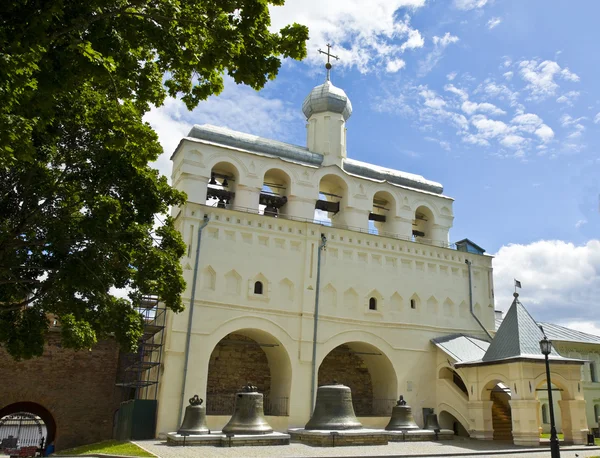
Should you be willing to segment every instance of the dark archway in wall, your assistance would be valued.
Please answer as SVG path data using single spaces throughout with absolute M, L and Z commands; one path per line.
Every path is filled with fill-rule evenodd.
M 340 345 L 328 354 L 321 363 L 318 373 L 318 386 L 331 384 L 335 382 L 341 383 L 347 386 L 351 389 L 353 403 L 356 415 L 361 416 L 370 415 L 373 409 L 373 389 L 371 376 L 367 366 L 362 358 L 354 352 L 346 345 Z
M 462 437 L 470 437 L 469 433 L 465 426 L 453 415 L 447 411 L 442 410 L 439 415 L 439 422 L 440 426 L 444 429 L 448 429 L 453 430 L 455 435 Z
M 264 407 L 265 415 L 284 416 L 289 415 L 289 400 L 291 385 L 291 365 L 287 352 L 275 338 L 266 332 L 256 329 L 243 329 L 229 334 L 222 338 L 212 351 L 208 367 L 206 403 L 207 415 L 231 415 L 234 409 L 235 401 L 235 394 L 247 383 L 257 386 L 259 392 L 264 394 Z
M 362 342 L 349 342 L 338 346 L 329 352 L 320 364 L 318 372 L 318 386 L 330 384 L 336 381 L 348 386 L 351 390 L 354 408 L 357 416 L 386 416 L 390 415 L 397 398 L 397 379 L 393 366 L 385 354 L 372 345 Z
M 45 443 L 46 445 L 54 442 L 56 437 L 57 429 L 56 421 L 51 413 L 44 407 L 39 404 L 31 402 L 17 402 L 4 407 L 5 408 L 0 409 L 0 419 L 6 416 L 20 412 L 25 412 L 30 413 L 40 418 L 43 422 L 46 428 L 46 436 Z

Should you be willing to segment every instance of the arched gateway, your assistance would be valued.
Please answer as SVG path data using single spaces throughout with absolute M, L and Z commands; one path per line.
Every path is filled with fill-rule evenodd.
M 279 341 L 269 333 L 256 329 L 241 329 L 228 334 L 219 341 L 212 351 L 208 365 L 206 397 L 207 415 L 229 415 L 233 414 L 235 393 L 244 385 L 249 382 L 258 387 L 258 391 L 264 394 L 265 415 L 282 416 L 289 416 L 289 401 L 292 377 L 291 364 L 287 352 Z
M 20 447 L 44 447 L 53 442 L 56 434 L 56 423 L 52 414 L 44 407 L 39 404 L 31 402 L 17 402 L 0 409 L 0 450 L 5 449 L 16 448 L 17 442 Z
M 346 385 L 351 389 L 354 408 L 357 416 L 389 416 L 397 398 L 397 377 L 391 361 L 381 350 L 369 343 L 353 341 L 337 346 L 327 354 L 320 364 L 318 372 L 318 385 L 330 384 L 336 382 Z

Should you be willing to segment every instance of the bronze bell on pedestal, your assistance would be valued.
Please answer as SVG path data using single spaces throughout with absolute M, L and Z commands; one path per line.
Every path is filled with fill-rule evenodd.
M 177 433 L 178 434 L 193 435 L 198 435 L 209 434 L 210 432 L 206 424 L 206 410 L 204 405 L 203 407 L 203 400 L 196 395 L 189 399 L 189 404 L 186 408 L 183 421 Z
M 318 387 L 314 412 L 310 420 L 305 426 L 305 430 L 337 430 L 358 429 L 362 428 L 362 424 L 358 420 L 353 409 L 351 392 L 350 388 L 344 385 L 335 383 L 332 385 L 326 385 Z
M 413 416 L 411 407 L 407 405 L 402 395 L 401 394 L 396 406 L 393 407 L 391 419 L 385 429 L 391 431 L 410 430 L 421 429 L 416 423 Z
M 425 425 L 424 429 L 429 430 L 435 431 L 436 430 L 441 430 L 441 428 L 438 421 L 437 414 L 431 413 L 429 414 L 428 414 L 425 420 Z
M 257 387 L 249 384 L 241 388 L 242 392 L 236 393 L 234 413 L 227 425 L 223 427 L 222 432 L 228 434 L 236 434 L 240 435 L 247 434 L 268 434 L 274 432 L 264 418 L 263 398 L 263 394 L 257 392 Z

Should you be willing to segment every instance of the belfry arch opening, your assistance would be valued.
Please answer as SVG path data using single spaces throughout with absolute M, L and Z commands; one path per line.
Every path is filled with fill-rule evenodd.
M 260 213 L 266 215 L 275 217 L 286 214 L 286 206 L 290 189 L 291 181 L 289 175 L 280 169 L 270 169 L 264 174 L 263 184 L 260 195 L 259 202 Z
M 393 228 L 394 220 L 396 217 L 396 201 L 390 193 L 385 191 L 379 191 L 374 194 L 372 204 L 372 208 L 369 214 L 369 220 L 372 221 L 377 233 L 382 234 L 386 233 L 393 234 Z
M 214 206 L 221 208 L 231 208 L 235 207 L 235 197 L 239 174 L 237 168 L 228 162 L 220 162 L 213 166 L 211 170 L 210 177 L 207 187 L 207 205 Z
M 32 447 L 45 448 L 49 443 L 54 443 L 56 436 L 56 423 L 52 414 L 44 407 L 39 404 L 31 402 L 18 402 L 0 409 L 0 438 L 1 448 L 17 448 L 13 445 L 17 440 L 21 447 Z
M 264 394 L 264 407 L 265 415 L 280 416 L 289 416 L 289 401 L 292 377 L 291 363 L 287 352 L 280 342 L 270 334 L 264 331 L 255 329 L 243 329 L 227 335 L 220 340 L 211 353 L 208 369 L 206 403 L 207 415 L 231 415 L 234 409 L 235 401 L 235 394 L 245 385 L 249 383 L 258 387 L 258 391 Z
M 324 358 L 319 367 L 318 374 L 318 386 L 325 385 L 337 382 L 346 385 L 351 389 L 353 406 L 357 416 L 389 416 L 397 399 L 397 378 L 392 364 L 385 354 L 373 345 L 362 342 L 349 342 L 335 348 Z
M 319 195 L 315 207 L 315 220 L 321 222 L 328 220 L 332 222 L 339 220 L 343 220 L 341 214 L 344 207 L 347 203 L 347 185 L 343 179 L 335 175 L 330 174 L 321 178 L 319 185 Z M 340 225 L 345 223 L 340 221 Z
M 432 235 L 435 221 L 434 220 L 434 216 L 431 210 L 425 206 L 419 206 L 416 210 L 414 215 L 412 235 L 418 241 L 429 241 L 433 239 Z

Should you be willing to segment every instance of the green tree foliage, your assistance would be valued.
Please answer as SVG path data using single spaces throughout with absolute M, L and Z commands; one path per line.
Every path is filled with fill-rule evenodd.
M 160 106 L 167 96 L 180 97 L 190 110 L 210 95 L 222 92 L 224 74 L 257 90 L 276 77 L 283 57 L 304 58 L 308 30 L 297 23 L 275 32 L 270 31 L 269 4 L 282 5 L 284 0 L 6 0 L 0 4 L 0 343 L 17 359 L 41 355 L 50 312 L 61 321 L 63 346 L 78 349 L 90 347 L 100 338 L 113 334 L 125 349 L 134 349 L 142 330 L 142 318 L 133 310 L 143 293 L 158 294 L 170 310 L 182 311 L 181 295 L 185 287 L 179 260 L 186 248 L 169 215 L 168 207 L 182 204 L 186 197 L 173 189 L 150 165 L 162 151 L 155 133 L 141 118 L 153 106 Z M 112 295 L 113 288 L 129 288 L 129 301 Z

